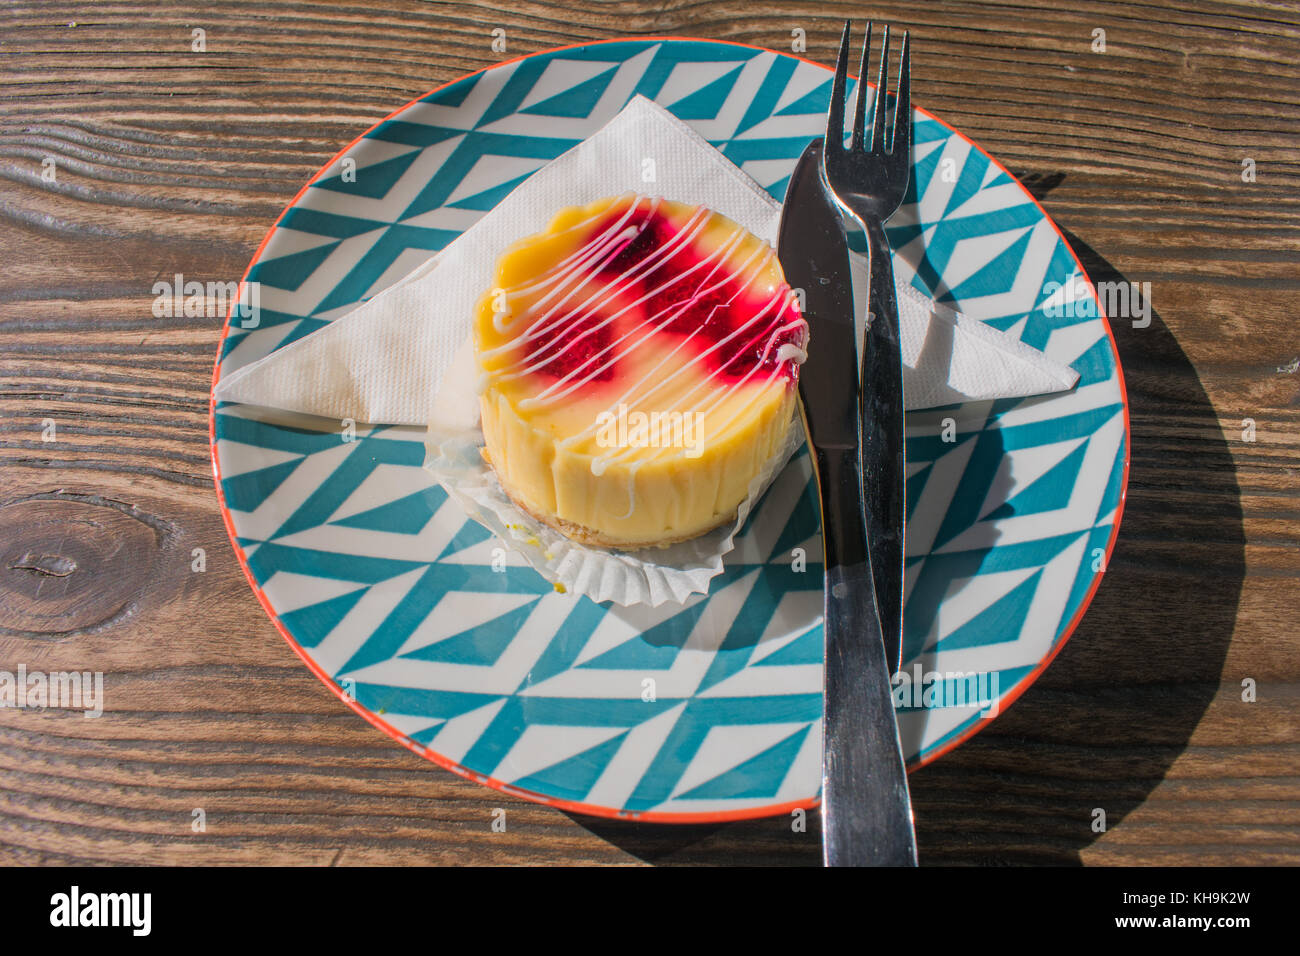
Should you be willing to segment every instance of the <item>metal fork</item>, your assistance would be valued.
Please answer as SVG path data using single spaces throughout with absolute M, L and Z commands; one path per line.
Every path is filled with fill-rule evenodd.
M 838 56 L 828 116 L 823 165 L 828 186 L 861 225 L 867 239 L 870 268 L 867 323 L 861 358 L 861 455 L 870 557 L 889 674 L 896 672 L 901 655 L 902 633 L 905 491 L 902 368 L 896 291 L 884 224 L 901 205 L 910 177 L 912 140 L 909 35 L 904 33 L 893 125 L 888 147 L 884 139 L 888 96 L 889 26 L 884 28 L 870 142 L 866 140 L 867 71 L 872 32 L 870 21 L 863 44 L 853 125 L 849 147 L 844 148 L 843 128 L 852 21 L 846 21 Z

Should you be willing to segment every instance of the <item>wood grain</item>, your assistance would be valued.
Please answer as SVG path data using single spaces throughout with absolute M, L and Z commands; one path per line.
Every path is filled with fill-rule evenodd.
M 207 450 L 207 396 L 221 319 L 152 317 L 152 282 L 177 272 L 206 283 L 238 277 L 282 206 L 336 150 L 396 107 L 459 75 L 497 63 L 490 30 L 505 27 L 508 57 L 589 39 L 664 34 L 710 37 L 788 49 L 795 27 L 807 31 L 807 57 L 831 63 L 842 18 L 864 12 L 851 2 L 406 3 L 212 2 L 201 5 L 8 3 L 0 11 L 0 596 L 0 669 L 103 671 L 107 707 L 98 720 L 60 709 L 0 709 L 0 863 L 690 863 L 813 864 L 819 855 L 816 821 L 797 833 L 786 818 L 713 826 L 657 827 L 568 816 L 469 784 L 408 753 L 352 714 L 307 672 L 267 620 L 235 563 L 216 505 Z M 1292 2 L 1079 2 L 880 2 L 871 15 L 913 29 L 915 100 L 969 135 L 1026 181 L 1066 231 L 1093 278 L 1151 282 L 1151 327 L 1115 326 L 1132 406 L 1132 465 L 1121 538 L 1091 611 L 1056 661 L 1020 701 L 971 742 L 912 777 L 921 852 L 925 863 L 1294 864 L 1300 861 L 1300 492 L 1300 325 L 1300 6 Z M 495 807 L 508 808 L 506 833 L 490 828 Z M 206 30 L 207 52 L 190 51 L 193 28 Z M 1096 28 L 1106 30 L 1106 52 L 1092 52 Z M 1092 830 L 1095 809 L 1106 810 L 1106 832 Z

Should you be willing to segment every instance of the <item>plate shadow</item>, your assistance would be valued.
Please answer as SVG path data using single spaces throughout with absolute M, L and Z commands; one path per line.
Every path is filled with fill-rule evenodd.
M 1081 854 L 1101 836 L 1093 828 L 1098 808 L 1112 829 L 1145 800 L 1181 753 L 1216 693 L 1234 626 L 1245 570 L 1242 512 L 1235 466 L 1215 410 L 1193 366 L 1154 307 L 1147 326 L 1136 329 L 1128 318 L 1110 321 L 1126 379 L 1130 410 L 1130 473 L 1121 528 L 1107 571 L 1082 622 L 1048 670 L 989 729 L 910 777 L 922 864 L 973 865 L 1080 864 Z M 579 825 L 643 861 L 661 864 L 819 865 L 819 814 L 809 810 L 803 833 L 792 827 L 790 816 L 721 824 L 659 825 L 569 815 Z M 1127 282 L 1127 278 L 1087 243 L 1067 231 L 1065 235 L 1094 283 Z
M 1156 309 L 1151 308 L 1149 325 L 1118 317 L 1111 324 L 1125 377 L 1130 408 L 1130 473 L 1120 532 L 1104 578 L 1078 628 L 1047 671 L 988 730 L 910 778 L 923 862 L 957 864 L 1079 864 L 1082 852 L 1102 836 L 1092 828 L 1099 808 L 1109 830 L 1144 802 L 1182 752 L 1216 693 L 1234 626 L 1245 570 L 1242 512 L 1234 462 L 1214 409 L 1194 368 Z M 1095 285 L 1129 280 L 1086 242 L 1068 231 L 1064 233 Z

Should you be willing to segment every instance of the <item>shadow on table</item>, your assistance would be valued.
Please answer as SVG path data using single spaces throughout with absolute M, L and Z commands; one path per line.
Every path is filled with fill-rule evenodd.
M 933 864 L 1071 864 L 1101 835 L 1092 828 L 1097 808 L 1104 810 L 1107 829 L 1116 827 L 1162 780 L 1213 699 L 1234 626 L 1244 572 L 1244 533 L 1235 467 L 1216 414 L 1192 365 L 1154 308 L 1149 328 L 1134 329 L 1130 320 L 1111 320 L 1130 401 L 1130 469 L 1126 507 L 1109 568 L 1081 624 L 1048 670 L 991 728 L 911 777 L 921 860 Z M 818 865 L 820 858 L 818 813 L 808 812 L 806 832 L 794 832 L 789 816 L 727 824 L 656 825 L 573 816 L 584 828 L 646 862 Z M 1111 264 L 1075 235 L 1065 234 L 1094 283 L 1127 281 Z
M 1130 467 L 1127 500 L 1116 545 L 1105 576 L 1080 625 L 1045 674 L 990 729 L 911 777 L 921 857 L 933 863 L 1079 863 L 1081 852 L 1101 837 L 1092 826 L 1099 807 L 1110 830 L 1145 800 L 1180 755 L 1215 694 L 1234 627 L 1245 567 L 1241 504 L 1234 463 L 1216 414 L 1195 370 L 1154 307 L 1149 327 L 1135 329 L 1131 319 L 1111 319 L 1130 402 Z M 1094 284 L 1128 280 L 1077 236 L 1065 234 Z

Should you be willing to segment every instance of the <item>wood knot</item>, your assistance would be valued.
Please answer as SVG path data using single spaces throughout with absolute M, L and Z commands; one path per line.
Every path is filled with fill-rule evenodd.
M 178 535 L 173 525 L 124 503 L 93 495 L 82 495 L 59 491 L 23 497 L 0 505 L 0 633 L 37 637 L 57 637 L 103 629 L 131 614 L 142 596 L 158 584 L 158 574 Z
M 27 570 L 56 577 L 66 577 L 76 570 L 77 565 L 74 559 L 60 555 L 44 554 L 38 554 L 34 552 L 28 552 L 9 566 L 11 570 Z

